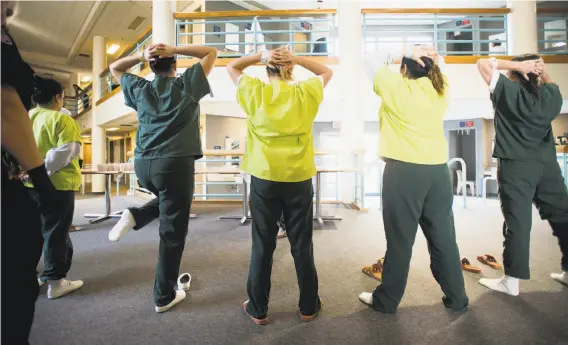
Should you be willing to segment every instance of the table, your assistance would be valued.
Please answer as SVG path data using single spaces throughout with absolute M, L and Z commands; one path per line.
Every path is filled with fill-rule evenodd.
M 351 169 L 329 168 L 317 168 L 316 177 L 316 188 L 315 192 L 316 196 L 316 200 L 314 220 L 316 220 L 319 224 L 323 226 L 325 221 L 331 221 L 342 220 L 342 217 L 332 216 L 323 216 L 322 213 L 321 188 L 321 173 L 331 173 L 352 172 L 356 173 L 362 171 L 357 169 Z
M 106 179 L 105 184 L 105 214 L 85 214 L 84 217 L 87 218 L 95 218 L 89 221 L 90 224 L 96 224 L 112 218 L 120 218 L 122 214 L 122 210 L 117 212 L 111 213 L 111 192 L 112 176 L 115 175 L 129 174 L 135 172 L 125 171 L 105 171 L 85 170 L 81 170 L 81 175 L 105 175 Z
M 236 215 L 222 216 L 218 219 L 225 220 L 229 219 L 232 220 L 238 220 L 241 225 L 245 224 L 247 220 L 251 219 L 249 213 L 248 192 L 248 188 L 247 183 L 245 177 L 242 180 L 242 215 Z M 199 174 L 232 174 L 230 175 L 238 174 L 242 174 L 242 171 L 235 169 L 213 169 L 209 170 L 198 170 L 194 173 Z

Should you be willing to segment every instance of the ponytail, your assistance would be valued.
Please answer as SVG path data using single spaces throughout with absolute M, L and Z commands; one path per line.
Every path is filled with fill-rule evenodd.
M 417 79 L 421 78 L 426 77 L 430 80 L 434 88 L 439 96 L 443 96 L 445 91 L 446 85 L 443 75 L 439 66 L 434 60 L 428 57 L 421 57 L 424 66 L 419 64 L 411 58 L 403 57 L 402 62 L 402 66 L 406 66 L 406 70 L 408 75 L 410 79 Z
M 439 96 L 443 96 L 445 91 L 445 81 L 443 75 L 439 66 L 437 63 L 433 63 L 430 68 L 428 72 L 428 77 L 432 83 L 432 84 L 434 88 L 437 92 Z

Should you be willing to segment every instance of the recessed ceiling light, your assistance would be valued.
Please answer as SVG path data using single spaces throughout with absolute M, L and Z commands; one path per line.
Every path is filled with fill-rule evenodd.
M 106 131 L 116 131 L 120 129 L 117 127 L 111 127 L 106 129 L 108 130 Z
M 92 136 L 90 135 L 86 134 L 88 135 L 83 135 L 80 137 L 85 138 L 89 138 Z
M 87 83 L 91 81 L 91 77 L 92 76 L 86 75 L 82 77 L 81 80 L 82 83 Z
M 113 44 L 109 46 L 107 50 L 107 54 L 112 55 L 116 53 L 120 47 L 118 44 Z

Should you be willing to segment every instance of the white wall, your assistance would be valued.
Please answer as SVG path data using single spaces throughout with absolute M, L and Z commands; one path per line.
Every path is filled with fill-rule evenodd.
M 92 116 L 92 108 L 85 113 L 75 119 L 79 126 L 82 133 L 91 129 L 92 124 L 91 120 Z

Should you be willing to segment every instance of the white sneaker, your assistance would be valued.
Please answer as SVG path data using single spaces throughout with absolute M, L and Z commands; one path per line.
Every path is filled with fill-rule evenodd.
M 82 287 L 84 283 L 80 280 L 75 281 L 71 281 L 65 278 L 58 280 L 48 280 L 48 290 L 47 295 L 48 299 L 55 299 L 61 297 L 78 289 Z
M 568 272 L 565 271 L 565 272 L 559 274 L 557 273 L 552 273 L 550 274 L 551 278 L 559 282 L 568 286 Z
M 365 304 L 372 306 L 373 304 L 373 294 L 368 292 L 364 292 L 359 295 L 359 300 Z
M 123 235 L 127 232 L 135 227 L 136 223 L 134 217 L 128 209 L 125 209 L 122 213 L 120 220 L 116 224 L 109 233 L 108 237 L 111 242 L 118 242 Z
M 512 296 L 518 296 L 520 291 L 519 284 L 519 279 L 513 277 L 505 276 L 501 277 L 503 278 L 495 279 L 491 279 L 483 278 L 479 280 L 479 284 L 480 284 L 490 289 L 501 292 L 505 293 Z
M 186 296 L 186 292 L 182 290 L 177 290 L 176 293 L 174 300 L 167 305 L 161 307 L 155 306 L 155 311 L 158 313 L 162 313 L 167 311 L 184 300 Z
M 190 290 L 191 282 L 191 275 L 188 273 L 182 273 L 178 278 L 177 284 L 178 286 L 178 290 L 188 291 Z

